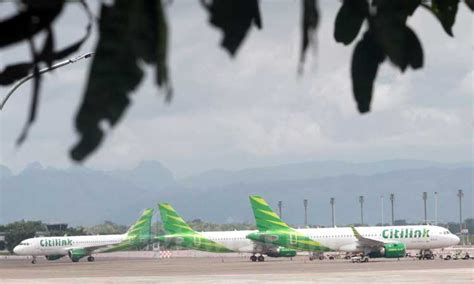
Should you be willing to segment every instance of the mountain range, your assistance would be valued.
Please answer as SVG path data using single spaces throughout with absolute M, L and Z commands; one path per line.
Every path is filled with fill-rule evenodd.
M 14 174 L 8 167 L 0 165 L 0 224 L 23 219 L 50 222 L 65 222 L 74 225 L 93 225 L 107 220 L 122 224 L 130 224 L 136 219 L 143 208 L 156 206 L 157 202 L 171 202 L 185 219 L 199 219 L 215 222 L 254 222 L 248 200 L 249 194 L 261 194 L 276 209 L 277 201 L 283 201 L 282 215 L 286 221 L 297 226 L 303 223 L 303 199 L 308 199 L 308 219 L 310 224 L 329 225 L 331 220 L 329 200 L 333 196 L 336 201 L 336 224 L 360 223 L 360 211 L 359 196 L 364 195 L 364 222 L 374 225 L 382 220 L 382 202 L 384 222 L 388 222 L 390 218 L 389 193 L 395 193 L 395 219 L 405 219 L 416 223 L 423 219 L 422 191 L 428 192 L 428 219 L 434 220 L 434 192 L 438 192 L 438 221 L 455 221 L 459 219 L 458 200 L 456 194 L 458 189 L 464 189 L 464 217 L 472 217 L 473 186 L 474 168 L 471 162 L 453 163 L 413 160 L 389 160 L 369 163 L 355 163 L 339 161 L 318 161 L 230 171 L 226 170 L 213 170 L 185 178 L 176 179 L 170 170 L 157 161 L 144 161 L 131 170 L 101 171 L 78 167 L 60 169 L 45 167 L 36 162 L 29 165 L 21 172 Z

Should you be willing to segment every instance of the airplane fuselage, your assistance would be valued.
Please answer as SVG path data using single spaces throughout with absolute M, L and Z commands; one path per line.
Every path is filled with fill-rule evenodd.
M 271 247 L 278 247 L 278 246 L 300 250 L 306 250 L 298 246 L 302 235 L 319 244 L 319 248 L 312 249 L 315 251 L 332 251 L 355 252 L 362 251 L 354 234 L 350 227 L 343 227 L 339 228 L 321 228 L 295 229 L 300 234 L 269 232 L 267 234 L 273 237 L 264 241 L 248 238 L 254 234 L 258 234 L 258 230 L 227 231 L 205 232 L 199 232 L 199 235 L 226 248 L 230 252 L 253 253 L 261 253 Z M 384 242 L 403 243 L 407 249 L 431 249 L 442 248 L 452 246 L 459 242 L 459 238 L 451 233 L 447 229 L 437 226 L 389 226 L 385 227 L 358 227 L 357 229 L 363 237 L 379 240 Z M 207 249 L 202 246 L 202 238 L 189 236 L 190 240 L 185 243 L 183 239 L 174 244 L 206 251 Z M 285 239 L 281 235 L 285 234 Z
M 358 240 L 350 227 L 342 227 L 340 228 L 323 228 L 295 229 L 296 233 L 272 231 L 264 232 L 265 236 L 264 242 L 300 250 L 321 251 L 333 251 L 356 252 L 364 250 L 359 244 Z M 420 225 L 416 226 L 356 227 L 362 237 L 386 243 L 401 243 L 405 245 L 406 249 L 418 249 L 422 250 L 449 247 L 459 243 L 459 238 L 451 233 L 447 229 L 437 226 Z M 252 239 L 257 239 L 259 233 L 248 235 Z M 262 241 L 262 237 L 257 240 Z
M 120 235 L 107 235 L 85 236 L 69 236 L 47 237 L 42 237 L 32 238 L 24 240 L 14 248 L 13 252 L 18 255 L 40 256 L 49 255 L 67 255 L 71 249 L 88 248 L 93 248 L 104 247 L 118 244 L 125 240 L 127 235 L 122 234 Z

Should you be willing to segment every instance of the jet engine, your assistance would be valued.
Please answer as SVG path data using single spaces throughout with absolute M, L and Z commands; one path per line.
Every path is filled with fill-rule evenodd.
M 267 252 L 267 256 L 272 257 L 292 257 L 296 256 L 297 253 L 296 250 L 289 249 L 287 248 L 280 247 L 276 250 Z
M 59 259 L 65 255 L 46 255 L 45 258 L 50 261 L 56 260 Z
M 88 255 L 86 249 L 82 248 L 75 248 L 77 249 L 72 249 L 68 251 L 68 255 L 70 259 L 74 262 L 76 262 L 80 260 L 82 258 Z
M 390 244 L 386 244 L 378 251 L 376 251 L 369 253 L 369 257 L 374 258 L 380 257 L 391 258 L 397 258 L 404 257 L 406 254 L 406 248 L 405 244 L 401 243 L 392 243 Z

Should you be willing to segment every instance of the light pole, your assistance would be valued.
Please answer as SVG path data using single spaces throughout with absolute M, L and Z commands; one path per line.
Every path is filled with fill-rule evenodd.
M 365 224 L 364 223 L 363 216 L 363 208 L 364 200 L 364 196 L 359 196 L 360 209 L 361 225 Z
M 423 192 L 422 194 L 422 198 L 424 203 L 424 224 L 428 224 L 427 219 L 427 192 Z
M 384 196 L 382 195 L 380 196 L 381 202 L 381 226 L 385 225 L 384 224 Z
M 39 74 L 42 74 L 70 64 L 81 60 L 84 59 L 90 58 L 94 53 L 93 52 L 89 52 L 78 56 L 55 64 L 50 67 L 42 68 L 44 69 L 39 70 Z M 0 110 L 2 110 L 5 105 L 10 97 L 15 91 L 17 89 L 23 84 L 36 76 L 33 74 L 29 74 L 29 75 L 19 80 L 10 90 L 0 105 Z
M 304 208 L 304 226 L 307 227 L 308 223 L 307 216 L 307 212 L 308 200 L 306 199 L 303 200 Z
M 436 192 L 434 193 L 435 201 L 435 225 L 437 225 L 438 219 L 438 192 Z
M 393 196 L 396 196 L 392 193 L 390 194 L 391 208 L 391 224 L 393 227 L 394 223 L 394 203 L 395 197 Z
M 278 201 L 279 215 L 280 218 L 282 218 L 282 201 Z
M 336 227 L 335 222 L 335 199 L 336 198 L 332 197 L 331 196 L 330 201 L 332 212 L 332 227 Z
M 461 237 L 463 244 L 464 242 L 464 240 L 462 232 L 463 228 L 462 211 L 462 199 L 464 195 L 463 190 L 459 189 L 457 195 L 459 199 L 459 219 L 460 237 Z

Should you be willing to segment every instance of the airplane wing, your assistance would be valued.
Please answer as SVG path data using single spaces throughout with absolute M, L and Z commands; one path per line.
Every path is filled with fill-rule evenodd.
M 365 237 L 363 237 L 352 225 L 351 228 L 355 237 L 358 241 L 360 245 L 364 247 L 377 248 L 384 246 L 384 245 L 390 243 L 394 243 L 392 242 L 385 242 L 383 241 Z
M 147 240 L 139 240 L 138 242 L 131 240 L 123 240 L 122 242 L 115 244 L 94 247 L 85 249 L 92 249 L 93 252 L 98 253 L 110 252 L 123 251 L 142 248 L 147 244 Z
M 75 246 L 66 248 L 66 251 L 76 250 L 77 251 L 82 251 L 88 254 L 100 252 L 102 252 L 107 249 L 113 246 L 111 245 L 96 245 L 98 246 L 85 247 Z

